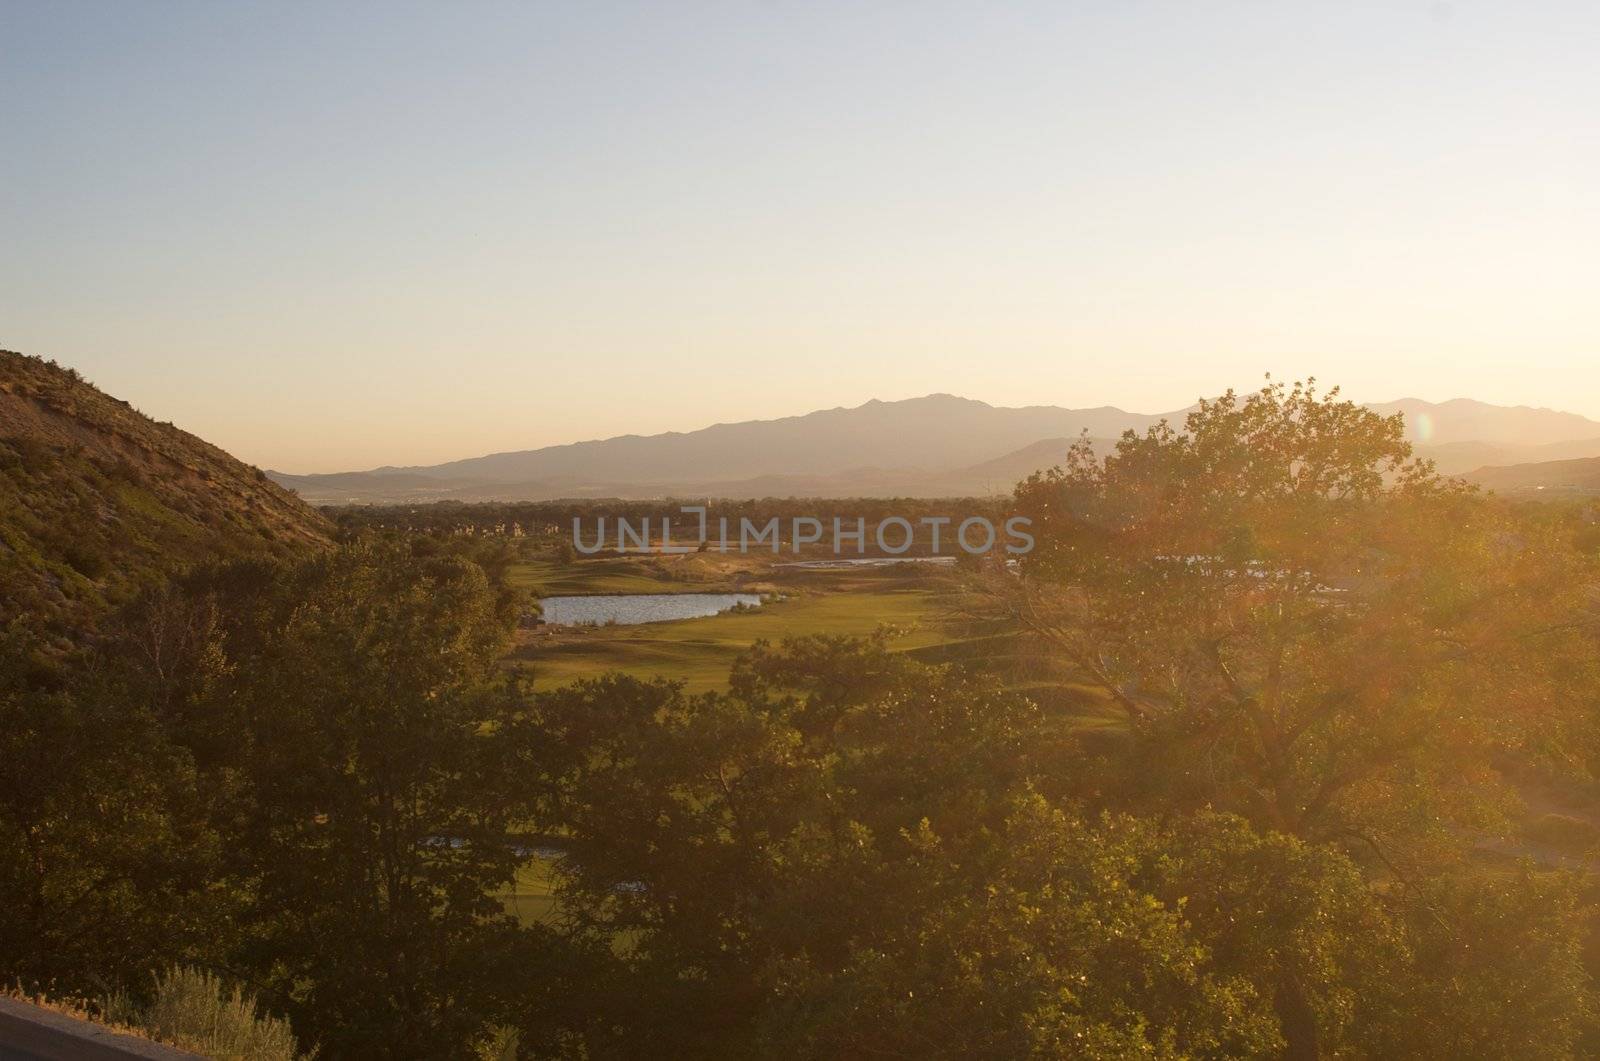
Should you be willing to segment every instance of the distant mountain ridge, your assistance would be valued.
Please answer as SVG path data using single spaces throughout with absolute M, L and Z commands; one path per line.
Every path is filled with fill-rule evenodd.
M 1046 406 L 1003 408 L 946 394 L 893 402 L 871 401 L 854 408 L 837 408 L 771 420 L 716 424 L 696 431 L 623 436 L 486 456 L 427 467 L 377 469 L 381 474 L 416 473 L 438 478 L 510 481 L 573 477 L 648 482 L 695 478 L 717 481 L 764 475 L 825 475 L 856 467 L 934 470 L 966 466 L 1025 446 L 1047 437 L 1074 436 L 1084 430 L 1099 438 L 1155 424 L 1161 417 L 1126 412 L 1111 407 L 1077 410 Z
M 1484 488 L 1507 494 L 1548 491 L 1589 495 L 1600 494 L 1600 456 L 1480 468 L 1467 475 L 1467 479 Z
M 1408 398 L 1386 403 L 1370 403 L 1366 407 L 1383 415 L 1405 414 L 1407 426 L 1407 438 L 1416 443 L 1437 446 L 1466 442 L 1473 442 L 1516 447 L 1539 447 L 1586 440 L 1600 440 L 1600 423 L 1572 413 L 1527 406 L 1498 406 L 1470 399 L 1453 399 L 1439 404 Z
M 1180 424 L 1188 410 L 1151 415 L 1107 407 L 1077 409 L 1049 406 L 1005 408 L 944 393 L 925 397 L 826 410 L 772 420 L 717 424 L 697 431 L 625 436 L 490 455 L 428 466 L 378 468 L 371 471 L 301 476 L 272 472 L 273 479 L 317 503 L 385 503 L 439 500 L 538 500 L 562 497 L 757 496 L 939 496 L 1004 493 L 1033 471 L 1059 463 L 1073 440 L 1085 431 L 1102 446 L 1129 430 L 1140 431 L 1164 419 Z M 1466 399 L 1435 403 L 1403 399 L 1369 406 L 1379 413 L 1405 415 L 1408 437 L 1447 474 L 1460 474 L 1489 464 L 1600 455 L 1600 422 L 1553 410 L 1497 406 Z
M 1049 406 L 1003 408 L 942 393 L 895 402 L 872 401 L 854 408 L 837 408 L 773 420 L 720 424 L 696 431 L 624 436 L 480 457 L 427 467 L 386 467 L 367 472 L 301 476 L 272 472 L 273 478 L 313 501 L 394 501 L 435 499 L 512 500 L 560 497 L 693 495 L 752 496 L 752 491 L 812 496 L 831 494 L 937 496 L 953 492 L 1008 490 L 1014 483 L 993 481 L 998 469 L 967 471 L 1051 439 L 1072 439 L 1085 431 L 1099 439 L 1155 425 L 1163 416 L 1133 413 L 1109 407 L 1076 410 Z

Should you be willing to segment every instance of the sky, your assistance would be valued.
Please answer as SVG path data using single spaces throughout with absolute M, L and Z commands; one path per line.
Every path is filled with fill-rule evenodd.
M 0 346 L 72 364 L 102 388 L 264 467 L 304 473 L 417 464 L 627 433 L 654 433 L 946 391 L 1000 405 L 1116 406 L 1156 413 L 1262 379 L 1313 376 L 1360 400 L 1471 398 L 1600 414 L 1600 8 L 1591 2 L 1096 2 L 372 3 L 0 0 Z

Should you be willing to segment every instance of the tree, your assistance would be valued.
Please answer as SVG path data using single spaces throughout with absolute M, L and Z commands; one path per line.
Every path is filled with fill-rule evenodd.
M 1593 685 L 1594 569 L 1556 522 L 1478 494 L 1412 459 L 1399 422 L 1305 387 L 1273 384 L 1242 400 L 1232 394 L 1200 404 L 1180 433 L 1164 422 L 1141 436 L 1130 433 L 1101 461 L 1083 441 L 1064 466 L 1019 485 L 1016 508 L 1034 519 L 1039 546 L 995 598 L 1122 708 L 1149 761 L 1141 775 L 1156 782 L 1151 798 L 1226 806 L 1269 828 L 1361 846 L 1386 845 L 1432 826 L 1435 838 L 1456 824 L 1482 825 L 1493 808 L 1492 752 L 1547 747 L 1585 708 Z
M 460 1055 L 499 1017 L 524 1005 L 517 996 L 531 989 L 527 972 L 541 963 L 547 934 L 515 924 L 496 898 L 528 856 L 512 836 L 513 782 L 497 743 L 495 721 L 514 705 L 494 670 L 509 634 L 508 600 L 477 565 L 451 549 L 415 548 L 400 539 L 355 539 L 328 553 L 298 562 L 244 562 L 196 572 L 131 607 L 119 636 L 122 686 L 190 750 L 216 800 L 203 801 L 227 841 L 225 877 L 249 897 L 240 919 L 242 938 L 228 955 L 272 1004 L 289 1010 L 303 1039 L 341 1056 L 427 1057 Z
M 0 979 L 61 992 L 95 992 L 143 973 L 153 961 L 216 958 L 238 896 L 212 884 L 222 870 L 218 838 L 201 813 L 192 758 L 167 739 L 156 717 L 140 705 L 124 703 L 86 651 L 60 655 L 18 626 L 0 634 L 0 911 Z
M 475 565 L 452 557 L 415 559 L 402 544 L 357 543 L 284 572 L 281 590 L 266 613 L 274 632 L 263 652 L 238 659 L 237 696 L 255 742 L 246 766 L 256 795 L 254 815 L 245 828 L 243 873 L 258 881 L 259 941 L 253 965 L 276 968 L 280 990 L 297 998 L 324 1048 L 343 1054 L 423 1057 L 458 1053 L 482 1028 L 502 987 L 494 978 L 521 935 L 492 894 L 510 881 L 521 858 L 509 837 L 505 785 L 480 730 L 500 702 L 482 690 L 507 634 L 491 585 Z
M 1017 511 L 1032 518 L 1039 548 L 1023 560 L 1020 578 L 995 578 L 991 598 L 1119 706 L 1134 740 L 1119 798 L 1134 807 L 1170 812 L 1214 806 L 1240 813 L 1265 832 L 1328 845 L 1365 862 L 1393 891 L 1395 907 L 1439 917 L 1439 895 L 1475 837 L 1503 823 L 1503 763 L 1572 760 L 1594 701 L 1595 568 L 1558 515 L 1513 506 L 1438 477 L 1428 463 L 1412 459 L 1399 417 L 1385 418 L 1304 385 L 1271 384 L 1253 395 L 1202 401 L 1180 432 L 1165 422 L 1140 435 L 1129 432 L 1103 460 L 1081 441 L 1064 467 L 1030 478 L 1016 490 Z M 1275 960 L 1274 999 L 1291 1056 L 1313 1056 L 1339 1036 L 1331 998 L 1302 965 Z M 1566 1015 L 1582 1013 L 1587 986 L 1548 966 Z M 1252 888 L 1293 889 L 1292 879 L 1263 869 Z M 1582 928 L 1570 918 L 1560 928 L 1570 942 Z M 1472 927 L 1456 922 L 1447 930 L 1464 940 Z
M 997 828 L 965 837 L 939 835 L 927 821 L 909 836 L 909 881 L 893 893 L 904 913 L 853 939 L 846 960 L 830 967 L 807 949 L 798 949 L 781 963 L 772 1002 L 761 1020 L 763 1053 L 798 1057 L 873 1056 L 958 1058 L 1069 1057 L 1272 1057 L 1283 1045 L 1271 1007 L 1241 969 L 1219 969 L 1187 919 L 1184 900 L 1168 904 L 1149 890 L 1168 835 L 1147 821 L 1116 815 L 1093 822 L 1025 795 Z
M 1135 877 L 1170 846 L 1161 831 L 1125 816 L 1097 826 L 1030 793 L 1030 782 L 1060 759 L 1053 732 L 1030 700 L 949 668 L 920 666 L 877 642 L 812 636 L 757 648 L 736 667 L 729 694 L 686 695 L 680 686 L 613 675 L 540 695 L 520 722 L 525 777 L 536 780 L 534 815 L 561 839 L 561 906 L 573 931 L 626 941 L 608 978 L 614 1039 L 589 1043 L 589 1050 L 658 1056 L 841 1055 L 1015 1056 L 1019 1053 L 1265 1054 L 1280 1042 L 1272 1009 L 1241 970 L 1215 970 L 1176 905 L 1166 905 Z

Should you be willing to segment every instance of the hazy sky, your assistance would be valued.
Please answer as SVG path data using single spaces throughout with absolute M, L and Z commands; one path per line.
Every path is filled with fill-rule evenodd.
M 645 433 L 945 391 L 1001 404 L 1113 405 L 1158 412 L 1262 377 L 1313 374 L 1361 399 L 1474 397 L 1600 414 L 1600 11 L 1594 2 L 894 3 L 187 3 L 0 0 L 0 345 L 72 363 L 105 389 L 262 465 L 295 472 L 420 463 L 629 432 Z

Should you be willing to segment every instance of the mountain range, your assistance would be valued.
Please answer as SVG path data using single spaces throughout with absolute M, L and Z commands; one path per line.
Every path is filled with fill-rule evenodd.
M 696 431 L 624 436 L 484 456 L 435 465 L 316 475 L 268 474 L 314 504 L 513 500 L 595 497 L 643 498 L 669 496 L 968 496 L 1004 493 L 1033 471 L 1059 463 L 1074 439 L 1085 433 L 1102 449 L 1127 430 L 1141 431 L 1165 419 L 1180 425 L 1188 410 L 1152 415 L 1105 407 L 1078 409 L 1049 406 L 1006 408 L 943 393 L 900 401 L 880 401 L 771 420 L 719 424 Z M 1446 474 L 1476 477 L 1480 468 L 1600 457 L 1600 423 L 1574 414 L 1536 408 L 1499 406 L 1466 399 L 1436 403 L 1405 399 L 1368 406 L 1383 415 L 1404 414 L 1408 438 Z

